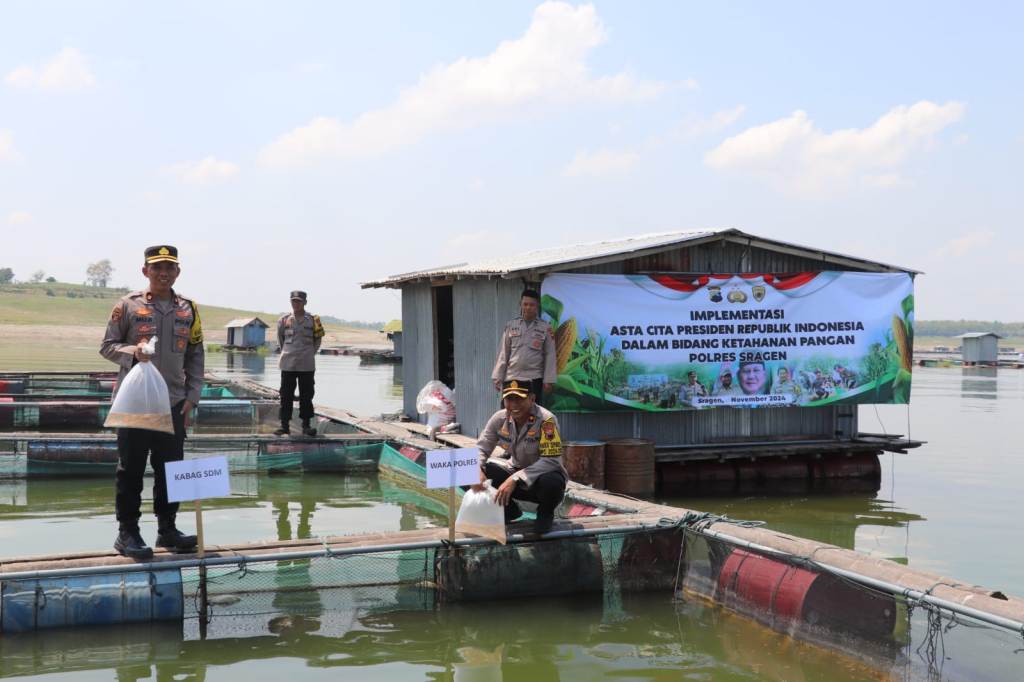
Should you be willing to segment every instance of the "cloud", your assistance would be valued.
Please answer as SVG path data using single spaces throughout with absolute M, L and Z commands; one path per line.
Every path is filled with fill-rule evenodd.
M 0 161 L 11 161 L 16 160 L 21 157 L 16 151 L 14 147 L 13 135 L 12 131 L 0 129 Z
M 8 214 L 7 218 L 7 222 L 12 225 L 23 225 L 31 223 L 34 219 L 33 215 L 30 212 L 22 210 L 15 210 Z
M 53 92 L 74 92 L 90 88 L 95 84 L 96 80 L 85 56 L 74 47 L 65 47 L 50 59 L 37 66 L 23 65 L 16 68 L 7 74 L 5 80 L 9 86 L 27 89 L 35 89 Z
M 788 117 L 748 129 L 726 140 L 705 155 L 705 164 L 716 170 L 746 173 L 766 180 L 781 190 L 804 194 L 823 194 L 857 182 L 878 185 L 892 186 L 894 171 L 915 152 L 930 145 L 938 133 L 963 117 L 966 108 L 963 103 L 951 101 L 941 105 L 926 100 L 909 106 L 895 107 L 866 128 L 847 129 L 826 133 L 816 127 L 805 112 L 798 110 Z
M 621 150 L 600 149 L 592 152 L 585 150 L 579 151 L 571 162 L 563 169 L 562 174 L 567 177 L 575 177 L 590 176 L 595 177 L 624 174 L 630 171 L 640 159 L 640 155 L 637 151 L 629 149 Z
M 654 98 L 669 86 L 664 83 L 639 80 L 626 72 L 604 77 L 590 74 L 585 60 L 590 52 L 606 40 L 606 32 L 592 5 L 575 7 L 561 2 L 546 2 L 535 9 L 530 26 L 522 36 L 500 43 L 488 56 L 463 58 L 437 66 L 420 77 L 419 82 L 401 91 L 396 101 L 383 108 L 365 112 L 349 122 L 322 115 L 280 137 L 262 150 L 259 161 L 266 166 L 288 167 L 327 158 L 346 158 L 374 156 L 414 143 L 435 132 L 457 130 L 521 114 L 531 107 L 562 105 L 582 101 L 626 102 Z
M 672 139 L 687 141 L 718 133 L 729 127 L 739 120 L 745 111 L 745 106 L 740 105 L 733 108 L 716 112 L 709 117 L 691 116 L 686 119 L 673 130 L 671 134 Z
M 949 240 L 940 246 L 930 254 L 934 258 L 957 258 L 962 257 L 975 250 L 989 245 L 995 236 L 994 232 L 990 230 L 974 230 Z
M 220 160 L 210 156 L 198 161 L 184 162 L 165 167 L 164 171 L 176 178 L 181 182 L 188 184 L 209 185 L 229 179 L 238 174 L 239 166 L 231 162 Z

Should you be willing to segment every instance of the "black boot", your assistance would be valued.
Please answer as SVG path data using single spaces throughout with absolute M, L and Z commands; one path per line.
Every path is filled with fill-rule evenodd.
M 306 419 L 302 421 L 302 431 L 303 435 L 311 437 L 316 436 L 317 432 L 316 428 L 311 428 L 310 424 L 310 420 Z
M 554 516 L 553 512 L 549 511 L 546 512 L 538 510 L 534 524 L 534 532 L 539 535 L 542 535 L 551 531 L 553 524 Z
M 138 528 L 122 528 L 119 533 L 113 545 L 116 551 L 124 556 L 135 559 L 148 559 L 153 557 L 153 550 L 147 546 L 145 542 L 142 538 Z
M 504 508 L 504 520 L 506 524 L 512 523 L 517 519 L 522 516 L 522 511 L 518 504 L 514 501 L 510 500 L 508 504 Z
M 281 427 L 273 432 L 275 436 L 282 436 L 290 434 L 290 426 L 288 422 L 282 420 Z
M 166 548 L 175 552 L 189 552 L 194 551 L 198 543 L 197 535 L 186 535 L 180 532 L 176 527 L 173 519 L 161 519 L 160 527 L 158 533 L 156 541 L 156 546 Z

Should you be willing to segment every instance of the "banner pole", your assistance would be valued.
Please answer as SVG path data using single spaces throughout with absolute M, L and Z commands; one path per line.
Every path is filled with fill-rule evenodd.
M 454 544 L 455 538 L 455 479 L 456 477 L 454 465 L 455 455 L 455 450 L 449 450 L 450 474 L 450 480 L 448 506 L 449 536 L 449 542 Z
M 199 624 L 200 636 L 201 640 L 205 640 L 207 635 L 208 613 L 207 566 L 201 562 L 199 568 L 199 591 L 200 603 Z M 201 560 L 205 555 L 202 516 L 202 503 L 201 499 L 195 500 L 196 512 L 197 540 L 197 555 Z

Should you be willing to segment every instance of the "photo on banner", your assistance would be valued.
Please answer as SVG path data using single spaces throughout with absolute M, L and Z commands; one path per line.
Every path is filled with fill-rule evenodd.
M 711 408 L 816 407 L 842 403 L 865 404 L 908 404 L 911 386 L 914 294 L 910 274 L 825 271 L 781 274 L 652 275 L 594 275 L 554 273 L 543 280 L 541 313 L 555 331 L 558 376 L 549 408 L 560 412 L 641 411 L 653 412 L 698 410 Z

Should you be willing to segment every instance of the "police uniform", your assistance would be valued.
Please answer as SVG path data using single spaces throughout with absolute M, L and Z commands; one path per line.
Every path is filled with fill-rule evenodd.
M 792 396 L 792 402 L 796 403 L 800 402 L 802 391 L 798 384 L 790 378 L 785 381 L 777 381 L 772 388 L 771 393 L 775 395 L 788 395 Z
M 520 316 L 511 320 L 506 324 L 500 341 L 496 363 L 492 372 L 492 380 L 502 382 L 513 380 L 530 383 L 538 405 L 543 401 L 543 384 L 554 384 L 557 378 L 556 361 L 556 349 L 553 332 L 547 321 L 536 318 L 528 322 Z
M 698 381 L 692 384 L 686 383 L 679 389 L 678 398 L 680 402 L 692 405 L 695 399 L 699 397 L 707 397 L 707 391 L 705 386 Z
M 316 433 L 309 427 L 314 414 L 313 410 L 315 359 L 325 332 L 319 316 L 307 313 L 300 315 L 289 313 L 281 316 L 277 323 L 277 339 L 281 354 L 279 362 L 281 373 L 280 398 L 280 418 L 282 426 L 276 433 L 280 435 L 289 433 L 296 384 L 299 390 L 299 416 L 302 421 L 304 433 L 311 435 Z M 307 294 L 302 291 L 291 291 L 291 299 L 306 302 Z
M 136 345 L 157 336 L 156 351 L 151 360 L 167 384 L 174 430 L 173 435 L 143 429 L 121 428 L 117 430 L 118 458 L 115 506 L 121 532 L 138 534 L 144 473 L 148 456 L 154 472 L 153 505 L 159 524 L 157 544 L 185 551 L 195 546 L 195 536 L 183 536 L 175 527 L 175 519 L 179 504 L 167 501 L 164 464 L 182 459 L 185 436 L 185 416 L 182 411 L 185 401 L 198 405 L 203 387 L 204 363 L 203 333 L 198 308 L 193 301 L 172 291 L 169 300 L 159 300 L 148 290 L 133 292 L 121 298 L 113 307 L 100 350 L 102 356 L 121 366 L 114 391 L 136 362 L 134 355 Z M 176 247 L 164 245 L 145 249 L 146 265 L 161 262 L 178 263 Z M 131 556 L 144 556 L 152 551 L 142 543 L 131 552 L 125 552 L 120 534 L 117 549 Z
M 538 526 L 545 525 L 549 530 L 554 511 L 563 497 L 568 476 L 562 462 L 563 449 L 557 418 L 547 409 L 535 404 L 522 427 L 518 426 L 506 409 L 499 410 L 488 420 L 477 443 L 480 467 L 496 488 L 509 478 L 518 481 L 511 497 L 538 503 Z M 528 394 L 526 385 L 514 380 L 504 384 L 502 398 L 513 395 L 525 398 Z M 519 507 L 512 501 L 506 508 L 506 521 L 512 521 L 520 515 Z M 491 456 L 498 444 L 505 452 L 501 455 Z

